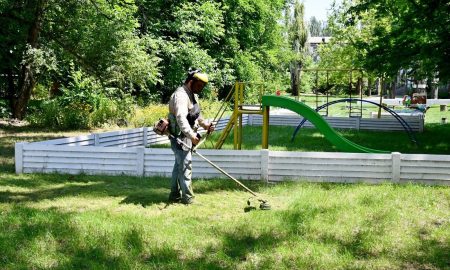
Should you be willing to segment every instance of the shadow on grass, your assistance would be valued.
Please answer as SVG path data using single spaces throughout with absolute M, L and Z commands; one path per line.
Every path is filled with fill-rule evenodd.
M 143 251 L 144 244 L 139 233 L 133 229 L 125 231 L 122 243 L 117 243 L 115 238 L 101 228 L 97 228 L 95 232 L 83 231 L 76 227 L 71 213 L 63 213 L 53 209 L 39 210 L 16 205 L 6 212 L 0 214 L 0 222 L 2 226 L 0 233 L 0 268 L 5 269 L 45 269 L 51 263 L 53 269 L 132 269 L 136 261 L 142 260 L 138 257 Z M 117 252 L 117 249 L 126 252 Z M 170 254 L 161 254 L 162 257 Z
M 254 233 L 251 233 L 247 226 L 243 226 L 234 229 L 232 233 L 226 233 L 222 236 L 223 252 L 232 260 L 244 261 L 248 259 L 248 254 L 260 252 L 264 253 L 271 249 L 276 248 L 283 240 L 280 236 L 276 236 L 274 232 L 264 232 L 255 236 Z
M 61 212 L 54 208 L 42 210 L 30 208 L 20 205 L 14 205 L 9 211 L 0 212 L 0 223 L 2 227 L 0 234 L 0 268 L 35 269 L 47 268 L 50 263 L 53 269 L 134 269 L 144 267 L 159 269 L 232 269 L 232 265 L 248 259 L 247 255 L 251 252 L 272 247 L 277 244 L 277 239 L 269 233 L 263 234 L 256 237 L 243 233 L 244 227 L 234 230 L 236 233 L 229 233 L 217 238 L 223 244 L 218 246 L 207 246 L 199 256 L 187 257 L 184 252 L 189 246 L 174 246 L 167 244 L 157 245 L 144 239 L 145 233 L 141 227 L 130 224 L 111 230 L 110 224 L 115 224 L 116 220 L 102 220 L 102 226 L 97 226 L 95 220 L 90 224 L 80 224 L 74 213 Z
M 70 175 L 47 174 L 20 175 L 11 177 L 7 174 L 4 176 L 0 175 L 0 186 L 7 186 L 33 189 L 30 191 L 14 191 L 8 190 L 0 191 L 0 202 L 5 203 L 36 202 L 44 200 L 52 200 L 64 197 L 77 196 L 104 197 L 108 196 L 113 197 L 125 197 L 120 203 L 141 205 L 144 207 L 162 202 L 166 202 L 170 191 L 170 178 L 152 177 L 108 176 Z M 212 192 L 223 191 L 242 190 L 237 184 L 227 179 L 218 179 L 214 180 L 194 180 L 194 187 L 195 193 L 200 194 Z M 262 184 L 248 181 L 245 183 L 257 191 Z

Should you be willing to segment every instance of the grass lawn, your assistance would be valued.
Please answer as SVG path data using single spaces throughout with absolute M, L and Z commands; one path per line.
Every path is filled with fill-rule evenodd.
M 419 144 L 417 145 L 411 142 L 406 132 L 384 132 L 345 130 L 338 130 L 339 133 L 351 141 L 366 147 L 394 152 L 409 153 L 436 154 L 450 154 L 450 124 L 443 125 L 437 124 L 429 124 L 423 133 L 414 133 Z M 296 127 L 271 126 L 269 129 L 269 149 L 277 151 L 306 151 L 335 152 L 339 150 L 334 146 L 315 128 L 302 128 L 292 143 L 291 139 Z M 244 126 L 243 133 L 242 149 L 252 150 L 261 149 L 262 137 L 262 127 L 254 126 Z M 231 132 L 222 149 L 233 149 L 233 133 Z M 208 140 L 216 143 L 220 134 L 214 132 Z M 207 142 L 200 147 L 208 148 L 212 148 L 212 144 Z
M 8 128 L 0 126 L 0 252 L 0 269 L 450 269 L 450 188 L 409 184 L 405 185 L 332 184 L 288 183 L 269 185 L 253 182 L 244 182 L 265 196 L 272 206 L 272 210 L 243 213 L 249 195 L 230 180 L 194 180 L 196 204 L 188 206 L 177 204 L 166 205 L 170 181 L 165 178 L 153 178 L 68 175 L 14 174 L 13 156 L 14 142 L 43 140 L 54 137 L 54 134 L 26 128 Z M 278 141 L 280 148 L 290 148 L 280 140 L 289 136 L 291 132 L 282 133 L 271 129 L 271 145 Z M 304 130 L 311 133 L 311 137 L 296 139 L 312 141 L 316 136 L 314 130 Z M 436 152 L 448 152 L 448 144 L 444 147 L 434 147 Z M 253 139 L 260 144 L 260 136 L 246 135 Z M 55 136 L 71 136 L 75 133 L 60 133 Z

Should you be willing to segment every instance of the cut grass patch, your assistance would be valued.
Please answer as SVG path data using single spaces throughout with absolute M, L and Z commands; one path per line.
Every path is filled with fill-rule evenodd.
M 189 269 L 284 269 L 303 268 L 326 269 L 334 268 L 385 269 L 423 268 L 442 269 L 448 266 L 448 255 L 450 251 L 449 213 L 450 190 L 446 187 L 429 187 L 417 185 L 391 185 L 282 183 L 274 186 L 253 182 L 245 182 L 252 188 L 265 195 L 272 206 L 272 210 L 244 213 L 243 209 L 249 196 L 230 180 L 194 180 L 196 199 L 195 205 L 187 206 L 179 204 L 165 205 L 169 190 L 169 179 L 156 178 L 49 175 L 17 176 L 12 179 L 3 173 L 0 177 L 0 240 L 0 268 L 85 269 Z M 37 183 L 28 186 L 29 180 Z

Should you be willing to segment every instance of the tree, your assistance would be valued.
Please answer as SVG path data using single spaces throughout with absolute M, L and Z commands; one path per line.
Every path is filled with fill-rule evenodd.
M 308 26 L 310 36 L 315 37 L 326 36 L 330 36 L 331 32 L 330 32 L 327 24 L 326 21 L 317 20 L 315 16 L 314 16 L 310 18 L 310 20 Z
M 214 96 L 217 89 L 227 89 L 235 80 L 263 82 L 269 82 L 273 85 L 283 84 L 284 66 L 289 61 L 286 55 L 286 42 L 282 36 L 282 27 L 279 23 L 286 0 L 226 0 L 220 1 L 200 0 L 196 1 L 179 0 L 0 0 L 0 62 L 0 76 L 0 86 L 7 82 L 7 91 L 1 88 L 0 94 L 9 98 L 14 117 L 21 118 L 25 115 L 28 101 L 35 85 L 39 85 L 39 89 L 51 89 L 52 96 L 58 95 L 61 89 L 88 89 L 75 86 L 81 81 L 73 78 L 81 77 L 95 86 L 96 91 L 102 91 L 115 98 L 121 93 L 131 93 L 134 97 L 147 95 L 164 102 L 185 77 L 185 71 L 190 67 L 200 67 L 210 74 L 211 82 L 205 92 L 206 96 Z
M 139 0 L 138 5 L 139 21 L 141 25 L 142 33 L 159 37 L 160 49 L 158 56 L 162 59 L 161 66 L 161 71 L 164 82 L 157 85 L 158 91 L 162 93 L 164 101 L 184 79 L 187 68 L 194 66 L 202 68 L 209 73 L 212 79 L 204 94 L 209 95 L 216 90 L 229 90 L 229 86 L 236 80 L 247 81 L 278 81 L 278 75 L 281 71 L 281 63 L 284 58 L 282 48 L 284 42 L 281 35 L 281 27 L 278 22 L 281 17 L 281 12 L 284 4 L 283 0 L 270 1 L 266 0 L 237 0 L 211 1 L 207 0 L 185 1 Z
M 125 1 L 105 1 L 97 0 L 75 1 L 50 0 L 8 1 L 0 1 L 0 21 L 3 27 L 0 31 L 0 61 L 7 64 L 0 66 L 0 74 L 7 74 L 8 84 L 7 96 L 10 101 L 11 109 L 14 118 L 22 119 L 25 115 L 28 102 L 35 85 L 39 83 L 55 85 L 64 84 L 68 74 L 70 63 L 74 63 L 87 74 L 96 78 L 102 85 L 123 88 L 133 86 L 143 87 L 158 81 L 158 71 L 156 67 L 158 60 L 154 55 L 148 38 L 143 37 L 139 38 L 136 34 L 137 23 L 134 17 L 135 5 Z
M 388 73 L 385 71 L 367 69 L 366 61 L 369 61 L 366 48 L 358 45 L 364 42 L 371 43 L 375 37 L 373 36 L 374 29 L 384 29 L 388 27 L 389 18 L 376 18 L 374 13 L 369 10 L 365 13 L 357 23 L 354 22 L 352 17 L 347 13 L 353 2 L 344 0 L 340 5 L 333 5 L 331 9 L 331 13 L 328 18 L 328 27 L 332 37 L 328 43 L 321 45 L 318 49 L 320 60 L 318 64 L 318 68 L 331 69 L 345 69 L 364 70 L 364 76 L 371 82 L 375 81 L 376 77 L 383 77 L 387 80 L 392 80 L 396 75 L 396 73 Z M 335 87 L 347 92 L 349 88 L 348 85 L 350 80 L 349 71 L 335 71 L 329 73 L 329 81 L 336 85 L 342 87 Z M 357 80 L 361 73 L 357 72 L 358 76 L 352 76 L 352 84 L 357 84 Z
M 429 78 L 438 77 L 442 83 L 450 80 L 450 39 L 450 4 L 448 0 L 417 0 L 413 1 L 407 0 L 392 1 L 378 0 L 360 0 L 347 9 L 350 18 L 349 25 L 354 25 L 363 20 L 366 13 L 371 12 L 378 19 L 387 21 L 387 27 L 375 27 L 372 32 L 374 38 L 370 40 L 357 42 L 356 46 L 367 51 L 367 57 L 364 65 L 367 69 L 390 74 L 396 73 L 399 69 L 410 70 L 418 78 Z
M 290 21 L 288 34 L 289 38 L 289 43 L 294 54 L 293 58 L 290 65 L 291 83 L 291 92 L 293 96 L 298 96 L 300 84 L 300 75 L 303 64 L 303 60 L 305 53 L 305 46 L 307 39 L 308 35 L 304 20 L 304 5 L 298 0 L 296 0 L 294 6 L 294 11 L 293 18 L 287 18 L 288 21 Z
M 25 55 L 38 47 L 38 40 L 41 30 L 43 21 L 44 11 L 47 5 L 47 0 L 38 0 L 36 1 L 28 1 L 23 3 L 18 1 L 8 2 L 0 2 L 1 12 L 0 20 L 2 27 L 0 40 L 1 48 L 0 61 L 5 64 L 0 71 L 0 73 L 6 74 L 8 83 L 7 90 L 7 97 L 9 98 L 11 110 L 14 118 L 22 118 L 32 90 L 36 83 L 36 75 L 34 71 L 30 57 L 25 57 L 21 58 L 20 55 Z

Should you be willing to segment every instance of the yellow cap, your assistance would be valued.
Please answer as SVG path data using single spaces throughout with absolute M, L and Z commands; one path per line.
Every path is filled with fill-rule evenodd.
M 208 78 L 207 74 L 203 73 L 195 73 L 193 76 L 193 78 L 195 78 L 205 83 L 208 83 Z

